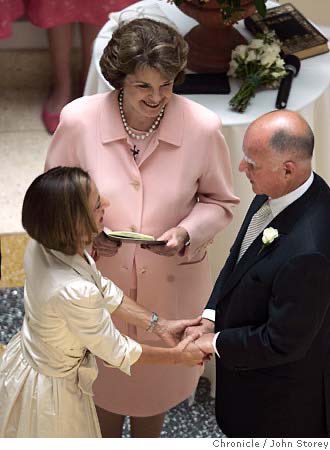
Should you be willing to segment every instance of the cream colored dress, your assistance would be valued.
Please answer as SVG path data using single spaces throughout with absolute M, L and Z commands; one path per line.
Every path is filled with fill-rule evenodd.
M 121 304 L 123 292 L 112 282 L 102 277 L 96 268 L 93 260 L 85 253 L 86 260 L 78 255 L 68 256 L 54 250 L 46 250 L 43 246 L 32 240 L 29 244 L 25 256 L 26 285 L 24 294 L 25 308 L 25 317 L 21 332 L 15 335 L 8 345 L 0 367 L 0 437 L 101 437 L 98 421 L 92 396 L 92 384 L 97 375 L 97 366 L 93 355 L 97 355 L 110 367 L 109 372 L 116 368 L 130 375 L 130 368 L 138 359 L 141 353 L 141 346 L 131 339 L 121 334 L 113 325 L 110 314 Z

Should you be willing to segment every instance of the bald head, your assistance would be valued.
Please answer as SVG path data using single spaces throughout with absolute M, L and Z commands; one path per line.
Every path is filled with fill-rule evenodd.
M 252 122 L 245 133 L 243 144 L 243 151 L 244 155 L 239 167 L 240 171 L 245 173 L 252 185 L 254 192 L 258 194 L 265 194 L 273 198 L 278 198 L 296 189 L 306 181 L 310 175 L 312 169 L 311 165 L 314 143 L 314 137 L 312 131 L 306 121 L 297 113 L 285 110 L 269 112 Z
M 312 158 L 314 146 L 314 135 L 308 123 L 296 112 L 286 110 L 282 111 L 274 111 L 264 115 L 252 122 L 247 131 L 259 133 L 262 138 L 267 140 L 267 146 L 275 152 L 282 153 L 287 153 L 299 159 L 308 160 Z

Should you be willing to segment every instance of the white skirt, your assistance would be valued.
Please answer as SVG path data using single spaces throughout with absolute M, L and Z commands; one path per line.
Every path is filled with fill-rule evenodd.
M 49 376 L 39 373 L 27 362 L 22 353 L 20 332 L 10 341 L 3 356 L 0 368 L 0 437 L 36 437 L 50 438 L 65 437 L 101 437 L 99 425 L 92 396 L 82 392 L 78 385 L 77 371 L 71 373 L 67 376 L 62 378 Z

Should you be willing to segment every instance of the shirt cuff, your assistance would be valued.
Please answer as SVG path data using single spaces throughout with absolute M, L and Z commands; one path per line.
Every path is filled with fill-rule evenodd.
M 105 306 L 106 308 L 109 312 L 111 314 L 120 306 L 123 301 L 124 295 L 123 291 L 119 288 L 113 283 L 111 281 L 111 286 L 103 293 L 105 301 L 106 301 Z
M 220 358 L 220 356 L 218 352 L 216 344 L 217 340 L 218 337 L 221 332 L 222 331 L 218 332 L 214 335 L 214 337 L 212 343 L 214 350 L 217 356 Z
M 122 335 L 125 337 L 127 343 L 127 347 L 125 355 L 119 367 L 117 366 L 112 365 L 104 361 L 103 360 L 103 364 L 107 367 L 117 368 L 123 372 L 127 375 L 131 375 L 131 373 L 130 369 L 133 364 L 137 362 L 140 357 L 142 353 L 142 348 L 140 344 L 127 336 Z
M 202 314 L 202 318 L 204 318 L 209 320 L 213 322 L 215 322 L 215 310 L 211 309 L 205 309 Z

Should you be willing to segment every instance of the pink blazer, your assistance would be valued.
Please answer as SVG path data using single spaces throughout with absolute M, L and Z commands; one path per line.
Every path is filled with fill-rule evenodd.
M 121 288 L 128 291 L 130 282 L 129 274 L 135 257 L 138 280 L 138 302 L 171 316 L 177 316 L 165 300 L 173 294 L 173 286 L 180 294 L 180 314 L 187 316 L 199 312 L 206 301 L 210 287 L 209 275 L 201 279 L 198 275 L 202 267 L 206 267 L 205 249 L 217 232 L 221 231 L 232 219 L 232 206 L 239 201 L 233 194 L 231 168 L 228 149 L 220 130 L 220 122 L 215 114 L 202 106 L 183 97 L 174 94 L 167 107 L 159 128 L 158 138 L 137 166 L 132 156 L 127 136 L 122 124 L 118 109 L 117 92 L 84 97 L 76 100 L 63 109 L 60 123 L 47 154 L 46 169 L 59 165 L 77 165 L 88 171 L 96 183 L 100 192 L 111 202 L 105 216 L 105 225 L 114 230 L 133 230 L 158 237 L 169 228 L 180 225 L 188 231 L 191 242 L 185 257 L 164 257 L 155 255 L 132 244 L 124 244 L 115 257 L 101 259 L 98 265 L 104 273 L 118 283 Z M 202 286 L 201 292 L 206 291 L 198 300 L 198 309 L 192 305 L 191 294 L 195 292 L 196 285 Z M 155 302 L 155 287 L 165 302 Z M 190 298 L 189 302 L 185 303 L 185 297 Z

